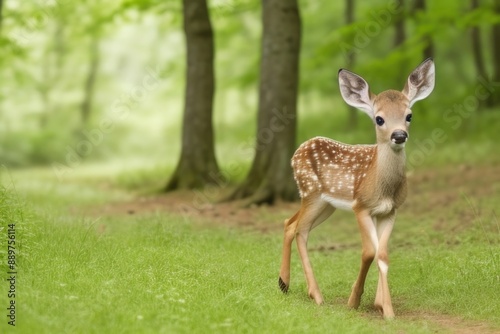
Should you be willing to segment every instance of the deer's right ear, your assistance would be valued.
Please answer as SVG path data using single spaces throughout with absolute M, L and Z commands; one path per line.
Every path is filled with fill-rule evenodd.
M 411 73 L 403 90 L 403 94 L 407 96 L 410 102 L 409 107 L 411 107 L 415 102 L 423 99 L 430 95 L 434 87 L 435 83 L 435 67 L 432 58 L 428 58 L 423 62 Z
M 368 83 L 361 77 L 351 72 L 344 69 L 340 69 L 338 73 L 339 83 L 341 94 L 345 102 L 350 105 L 363 111 L 369 115 L 372 119 L 374 118 L 373 105 L 370 92 Z

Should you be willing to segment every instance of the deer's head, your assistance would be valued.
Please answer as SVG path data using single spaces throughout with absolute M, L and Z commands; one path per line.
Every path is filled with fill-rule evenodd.
M 409 136 L 408 131 L 412 116 L 411 108 L 414 103 L 427 97 L 433 91 L 435 80 L 435 69 L 433 60 L 429 58 L 422 63 L 410 74 L 402 91 L 388 90 L 376 95 L 370 92 L 368 83 L 360 76 L 344 69 L 340 70 L 338 75 L 341 94 L 346 103 L 363 111 L 372 119 L 375 125 L 377 138 L 377 144 L 388 144 L 394 151 L 402 150 Z

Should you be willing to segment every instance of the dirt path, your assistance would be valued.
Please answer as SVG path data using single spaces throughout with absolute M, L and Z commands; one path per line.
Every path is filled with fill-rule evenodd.
M 465 320 L 459 317 L 443 314 L 421 313 L 403 315 L 399 318 L 411 321 L 425 321 L 436 325 L 441 328 L 443 332 L 455 334 L 499 334 L 500 330 L 495 329 L 486 323 L 477 321 Z
M 223 226 L 256 230 L 265 233 L 270 230 L 277 231 L 282 229 L 282 224 L 269 224 L 270 216 L 275 217 L 282 216 L 283 221 L 289 215 L 293 214 L 299 207 L 300 203 L 279 203 L 274 206 L 263 206 L 246 208 L 242 207 L 240 203 L 231 202 L 214 204 L 213 202 L 217 197 L 210 197 L 199 192 L 186 191 L 182 192 L 169 193 L 153 196 L 142 196 L 130 202 L 109 203 L 102 207 L 92 209 L 93 214 L 98 215 L 111 216 L 152 214 L 150 213 L 161 212 L 182 216 L 197 221 L 202 224 L 208 226 Z
M 208 225 L 219 225 L 257 230 L 262 232 L 277 231 L 282 229 L 282 224 L 278 223 L 294 214 L 300 207 L 300 203 L 292 203 L 280 202 L 273 206 L 265 206 L 243 208 L 239 202 L 213 204 L 224 195 L 225 191 L 215 188 L 202 191 L 191 191 L 177 192 L 151 196 L 140 196 L 129 202 L 110 203 L 102 207 L 91 209 L 97 215 L 138 215 L 157 212 L 165 212 L 188 217 Z M 466 165 L 409 173 L 408 177 L 409 187 L 409 194 L 406 202 L 401 209 L 401 213 L 416 216 L 424 216 L 431 210 L 437 213 L 444 211 L 448 212 L 454 203 L 471 199 L 471 205 L 473 201 L 480 202 L 492 195 L 500 193 L 500 165 L 495 164 L 477 167 Z M 438 230 L 451 228 L 456 230 L 467 227 L 477 213 L 468 206 L 456 212 L 451 213 L 457 216 L 458 226 L 447 225 L 449 220 L 437 219 L 434 228 Z

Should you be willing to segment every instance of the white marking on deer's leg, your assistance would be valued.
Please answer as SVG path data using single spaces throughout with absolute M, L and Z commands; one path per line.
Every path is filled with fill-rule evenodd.
M 375 307 L 379 308 L 382 311 L 384 318 L 393 318 L 394 314 L 392 304 L 388 282 L 389 259 L 388 256 L 388 242 L 393 228 L 395 217 L 395 212 L 393 212 L 385 217 L 380 218 L 377 229 L 377 233 L 379 238 L 379 250 L 377 254 L 377 263 L 379 271 L 379 279 L 375 301 Z
M 382 279 L 382 274 L 380 270 L 379 269 L 377 287 L 375 300 L 374 304 L 375 308 L 383 312 L 383 308 L 382 306 L 383 302 L 382 298 L 383 294 Z
M 357 308 L 360 303 L 361 297 L 364 291 L 364 285 L 369 268 L 376 254 L 376 247 L 377 241 L 375 224 L 372 218 L 369 214 L 367 210 L 364 210 L 355 214 L 358 221 L 358 226 L 360 231 L 362 242 L 362 248 L 361 265 L 358 277 L 353 286 L 351 294 L 348 303 L 348 307 Z
M 378 261 L 378 265 L 379 269 L 380 270 L 382 274 L 387 274 L 388 272 L 388 264 L 383 261 L 379 259 Z

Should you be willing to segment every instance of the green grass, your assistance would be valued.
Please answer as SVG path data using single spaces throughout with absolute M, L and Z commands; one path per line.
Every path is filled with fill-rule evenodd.
M 282 233 L 260 234 L 237 229 L 205 227 L 202 222 L 180 216 L 165 214 L 105 217 L 90 213 L 72 214 L 72 206 L 86 207 L 106 203 L 96 186 L 75 177 L 72 182 L 45 194 L 45 201 L 34 195 L 46 188 L 27 188 L 28 181 L 19 181 L 17 192 L 10 188 L 2 192 L 2 233 L 6 233 L 6 224 L 15 220 L 20 248 L 18 259 L 18 308 L 16 332 L 23 333 L 246 333 L 318 333 L 334 331 L 340 333 L 408 333 L 453 332 L 457 327 L 445 327 L 423 315 L 482 322 L 499 330 L 498 273 L 498 235 L 485 233 L 485 223 L 479 213 L 472 227 L 450 237 L 447 231 L 424 231 L 433 223 L 404 213 L 399 218 L 392 242 L 390 281 L 397 320 L 384 322 L 372 308 L 377 276 L 373 267 L 368 277 L 364 297 L 359 310 L 353 312 L 346 307 L 351 285 L 357 273 L 359 260 L 359 237 L 352 217 L 340 214 L 311 233 L 311 258 L 326 301 L 325 306 L 317 307 L 307 297 L 305 282 L 297 253 L 294 249 L 292 268 L 292 285 L 288 295 L 282 295 L 277 286 Z M 347 243 L 347 247 L 332 251 L 318 251 L 321 245 L 327 246 L 334 242 Z M 3 280 L 0 289 L 2 305 L 6 303 L 6 284 Z M 41 183 L 49 184 L 46 174 L 34 173 Z M 80 188 L 88 192 L 88 199 L 80 203 Z M 3 320 L 0 324 L 0 332 L 10 329 Z M 0 269 L 6 273 L 3 251 Z M 30 207 L 21 203 L 26 200 L 36 203 Z M 456 320 L 458 328 L 468 325 Z M 270 216 L 271 223 L 279 224 L 278 220 Z M 92 199 L 92 187 L 97 198 Z M 54 204 L 43 210 L 49 202 Z
M 500 187 L 486 177 L 475 179 L 483 170 L 494 175 L 498 161 L 494 145 L 500 133 L 495 129 L 499 116 L 494 112 L 479 119 L 465 123 L 458 130 L 442 125 L 448 139 L 425 152 L 422 162 L 410 167 L 412 178 L 427 172 L 427 178 L 413 185 L 406 204 L 401 208 L 391 240 L 390 284 L 397 320 L 385 323 L 373 308 L 377 274 L 374 266 L 370 272 L 360 310 L 352 311 L 345 306 L 359 266 L 360 246 L 358 231 L 352 214 L 339 212 L 311 234 L 309 245 L 311 258 L 326 304 L 320 308 L 308 299 L 305 280 L 295 247 L 292 260 L 292 283 L 288 296 L 280 293 L 277 282 L 281 249 L 281 232 L 263 234 L 245 229 L 224 227 L 224 221 L 207 227 L 202 221 L 166 213 L 120 216 L 102 216 L 99 209 L 111 202 L 134 200 L 136 194 L 149 194 L 163 187 L 175 165 L 176 155 L 161 161 L 145 160 L 139 163 L 84 164 L 69 172 L 61 179 L 49 168 L 1 171 L 0 180 L 8 189 L 0 188 L 0 243 L 6 243 L 7 224 L 15 221 L 19 248 L 17 333 L 301 333 L 305 332 L 372 333 L 415 333 L 456 332 L 463 328 L 484 324 L 481 330 L 500 331 L 500 304 L 498 300 L 500 231 L 496 212 L 500 197 Z M 326 122 L 324 112 L 317 112 L 300 121 L 298 142 L 316 135 L 323 135 L 353 144 L 373 142 L 373 130 L 368 119 L 361 114 L 358 130 L 345 131 L 346 113 L 334 111 Z M 234 143 L 248 143 L 251 133 L 245 123 L 228 138 L 219 138 L 217 148 L 222 168 L 233 184 L 245 177 L 252 154 Z M 436 127 L 441 127 L 439 114 L 415 118 L 408 147 L 408 157 L 425 146 L 424 142 Z M 7 304 L 6 247 L 0 246 L 0 308 Z M 284 217 L 265 210 L 263 214 L 270 225 L 280 225 Z M 449 184 L 446 174 L 465 176 L 463 182 Z M 11 332 L 5 321 L 0 321 L 0 333 Z M 465 175 L 471 170 L 478 169 L 472 176 Z M 330 251 L 332 245 L 341 245 Z

